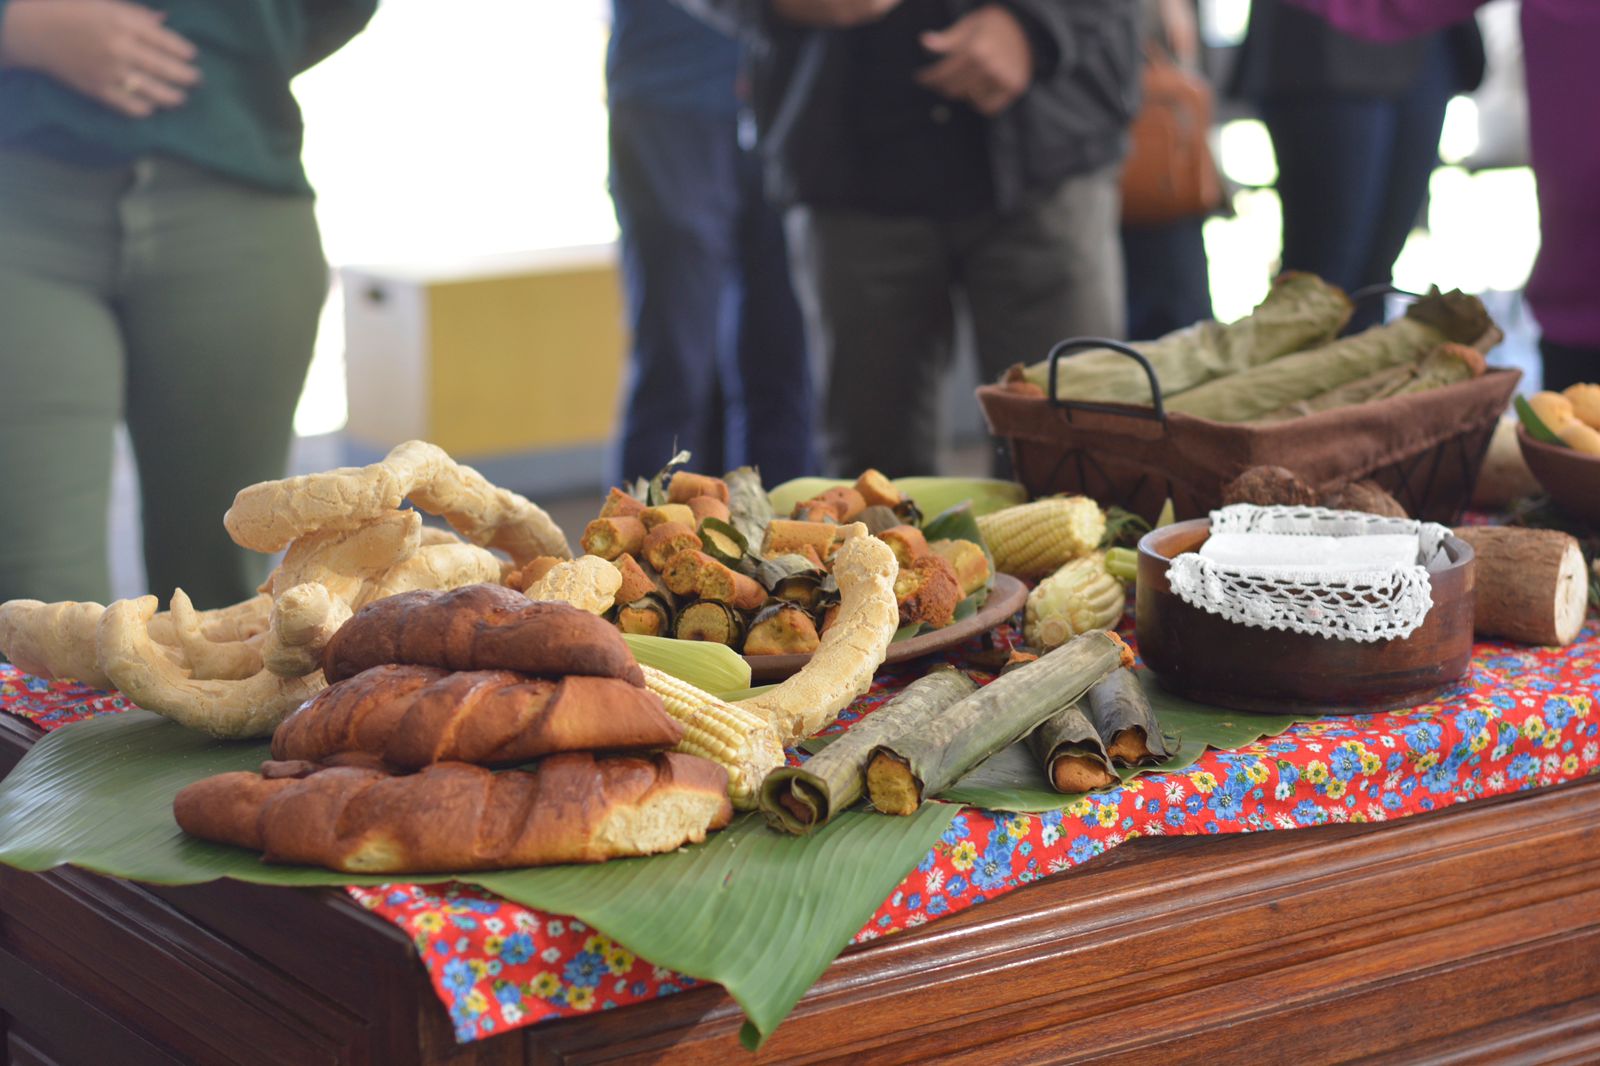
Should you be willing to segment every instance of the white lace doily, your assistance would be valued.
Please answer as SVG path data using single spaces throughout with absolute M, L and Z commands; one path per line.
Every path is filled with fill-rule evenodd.
M 1406 638 L 1421 625 L 1433 603 L 1427 564 L 1440 556 L 1448 529 L 1433 523 L 1310 507 L 1261 507 L 1239 503 L 1211 513 L 1212 533 L 1268 533 L 1286 535 L 1356 536 L 1367 534 L 1414 534 L 1419 538 L 1420 558 L 1414 565 L 1338 571 L 1219 564 L 1192 552 L 1179 555 L 1169 566 L 1168 579 L 1173 592 L 1186 603 L 1240 624 L 1359 642 Z

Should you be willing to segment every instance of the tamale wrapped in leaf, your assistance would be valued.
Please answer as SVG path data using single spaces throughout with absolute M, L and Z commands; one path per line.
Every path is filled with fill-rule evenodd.
M 1114 633 L 1094 632 L 1081 635 L 1025 666 L 1005 673 L 985 687 L 931 720 L 919 720 L 902 735 L 875 747 L 868 762 L 867 788 L 874 807 L 886 813 L 908 815 L 915 811 L 924 798 L 936 796 L 979 762 L 1029 733 L 1059 710 L 1079 700 L 1092 686 L 1120 665 L 1132 665 L 1133 653 Z
M 1403 395 L 1446 386 L 1481 376 L 1488 368 L 1483 354 L 1476 349 L 1461 343 L 1447 343 L 1434 348 L 1425 356 L 1413 377 L 1393 391 L 1390 395 Z
M 824 825 L 835 812 L 848 808 L 865 794 L 865 766 L 874 747 L 927 720 L 936 718 L 959 701 L 977 691 L 977 684 L 954 667 L 938 667 L 912 684 L 799 767 L 780 767 L 770 772 L 761 784 L 760 807 L 772 827 L 801 835 Z
M 707 518 L 700 521 L 699 534 L 705 552 L 718 561 L 731 567 L 737 567 L 748 552 L 748 543 L 742 534 L 730 523 L 713 518 Z
M 1095 727 L 1077 702 L 1056 712 L 1029 735 L 1027 744 L 1042 764 L 1047 778 L 1057 792 L 1077 794 L 1111 786 L 1119 780 L 1114 771 L 1112 761 Z
M 1388 368 L 1262 416 L 1258 421 L 1278 421 L 1313 413 L 1441 387 L 1481 376 L 1487 369 L 1483 353 L 1464 344 L 1446 343 L 1431 349 L 1418 362 Z
M 1312 274 L 1292 273 L 1279 276 L 1263 302 L 1250 314 L 1230 324 L 1204 321 L 1152 341 L 1132 345 L 1152 364 L 1166 396 L 1173 396 L 1199 385 L 1332 340 L 1348 320 L 1353 307 L 1343 292 Z M 1062 360 L 1056 384 L 1058 398 L 1144 405 L 1151 403 L 1149 382 L 1142 368 L 1123 355 L 1109 351 L 1089 351 Z M 1025 368 L 1025 379 L 1043 389 L 1048 389 L 1048 359 Z
M 1127 766 L 1149 765 L 1167 759 L 1172 753 L 1144 690 L 1131 670 L 1121 669 L 1114 672 L 1090 689 L 1085 702 L 1089 717 L 1104 744 L 1104 749 L 1116 765 Z
M 737 648 L 744 640 L 745 626 L 743 616 L 726 604 L 710 600 L 701 600 L 682 608 L 678 613 L 674 625 L 673 636 L 683 640 L 698 640 L 718 643 Z
M 1456 292 L 1445 294 L 1435 291 L 1409 307 L 1402 318 L 1316 348 L 1286 356 L 1245 372 L 1214 380 L 1168 400 L 1167 413 L 1180 413 L 1225 423 L 1252 421 L 1300 401 L 1390 368 L 1415 364 L 1425 353 L 1446 342 L 1472 343 L 1494 328 L 1479 299 Z
M 764 541 L 768 524 L 774 516 L 771 501 L 761 481 L 759 473 L 754 467 L 745 466 L 727 473 L 724 478 L 729 490 L 728 506 L 730 513 L 730 523 L 744 538 L 747 545 L 761 545 Z
M 820 640 L 814 620 L 808 611 L 792 603 L 780 602 L 763 607 L 751 622 L 742 650 L 744 655 L 770 655 L 811 654 L 817 650 Z
M 631 603 L 617 607 L 616 624 L 621 632 L 635 635 L 667 637 L 673 633 L 673 611 L 667 597 L 653 592 Z

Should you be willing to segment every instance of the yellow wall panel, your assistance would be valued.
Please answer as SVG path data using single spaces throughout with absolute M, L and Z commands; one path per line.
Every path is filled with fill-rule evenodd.
M 427 286 L 430 384 L 428 410 L 429 438 L 456 455 L 487 455 L 602 443 L 612 436 L 627 347 L 615 267 L 608 263 L 577 265 L 554 271 L 433 282 Z

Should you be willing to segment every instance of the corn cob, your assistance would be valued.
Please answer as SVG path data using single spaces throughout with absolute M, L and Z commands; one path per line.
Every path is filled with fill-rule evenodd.
M 724 767 L 728 774 L 730 800 L 737 809 L 755 809 L 760 786 L 768 771 L 784 764 L 784 753 L 773 727 L 758 714 L 727 702 L 669 674 L 649 666 L 642 666 L 648 688 L 660 698 L 667 712 L 684 726 L 684 737 L 674 750 L 711 759 Z
M 1082 496 L 1048 498 L 1007 508 L 977 518 L 977 523 L 999 571 L 1021 577 L 1031 577 L 1051 573 L 1069 561 L 1094 551 L 1105 533 L 1106 515 L 1093 500 Z
M 1122 583 L 1106 571 L 1104 553 L 1095 553 L 1067 563 L 1029 593 L 1024 612 L 1024 635 L 1029 644 L 1044 651 L 1055 648 L 1082 633 L 1113 628 L 1121 618 L 1126 604 L 1126 595 Z

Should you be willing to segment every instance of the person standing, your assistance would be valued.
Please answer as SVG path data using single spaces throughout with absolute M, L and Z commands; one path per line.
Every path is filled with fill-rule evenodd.
M 1396 44 L 1358 40 L 1282 0 L 1253 0 L 1249 25 L 1235 77 L 1236 94 L 1255 101 L 1272 140 L 1279 172 L 1276 187 L 1283 206 L 1282 270 L 1309 271 L 1351 292 L 1391 282 L 1392 270 L 1426 198 L 1429 179 L 1438 161 L 1438 145 L 1447 103 L 1452 96 L 1475 88 L 1483 76 L 1484 52 L 1475 24 L 1468 20 L 1443 31 Z M 1351 326 L 1358 329 L 1382 319 L 1381 299 L 1359 304 Z
M 970 308 L 981 373 L 992 381 L 1011 363 L 1040 359 L 1054 342 L 1072 334 L 1121 335 L 1123 324 L 1122 268 L 1118 244 L 1118 168 L 1137 95 L 1139 39 L 1137 0 L 906 0 L 683 0 L 685 5 L 740 32 L 750 44 L 752 88 L 770 194 L 787 208 L 794 273 L 810 335 L 826 369 L 825 409 L 828 468 L 842 476 L 873 466 L 892 476 L 925 472 L 935 464 L 940 440 L 939 387 L 951 357 L 956 296 Z
M 781 219 L 763 199 L 759 163 L 741 142 L 738 43 L 664 0 L 614 0 L 612 34 L 607 57 L 612 195 L 619 224 L 623 281 L 632 345 L 612 484 L 655 473 L 681 448 L 694 453 L 693 468 L 717 473 L 746 463 L 758 466 L 769 485 L 814 472 L 811 421 L 813 403 L 801 316 L 791 287 Z
M 1208 261 L 1204 238 L 1205 214 L 1196 214 L 1170 221 L 1121 224 L 1121 245 L 1124 261 L 1128 338 L 1146 341 L 1213 317 Z M 1202 51 L 1195 0 L 1144 0 L 1146 63 L 1154 51 L 1196 77 L 1200 76 Z
M 1600 82 L 1592 68 L 1600 51 L 1600 6 L 1585 0 L 1523 0 L 1520 14 L 1527 84 L 1530 159 L 1537 184 L 1541 246 L 1526 293 L 1540 325 L 1544 389 L 1561 390 L 1575 383 L 1600 381 L 1600 195 L 1600 140 L 1593 136 L 1595 115 L 1600 112 Z M 1299 6 L 1317 12 L 1342 30 L 1380 41 L 1407 41 L 1471 18 L 1485 0 L 1292 0 Z
M 302 126 L 289 79 L 341 47 L 371 19 L 377 0 L 168 0 L 147 4 L 116 0 L 0 0 L 0 500 L 0 598 L 107 600 L 110 594 L 107 524 L 115 427 L 126 421 L 138 469 L 148 587 L 164 599 L 180 585 L 202 609 L 250 598 L 266 571 L 266 558 L 233 545 L 221 522 L 238 488 L 285 474 L 294 412 L 309 363 L 328 277 L 301 155 Z

